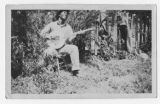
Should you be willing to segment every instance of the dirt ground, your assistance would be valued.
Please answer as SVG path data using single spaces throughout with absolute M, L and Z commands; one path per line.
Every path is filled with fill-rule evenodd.
M 60 71 L 60 75 L 57 75 L 57 73 L 41 73 L 27 77 L 24 77 L 20 76 L 15 79 L 12 79 L 12 87 L 11 89 L 12 93 L 34 94 L 80 94 L 101 93 L 105 94 L 114 93 L 118 93 L 116 94 L 123 93 L 151 93 L 152 90 L 151 63 L 150 61 L 145 62 L 141 62 L 138 60 L 129 60 L 126 59 L 122 60 L 115 60 L 99 62 L 102 63 L 97 65 L 97 64 L 99 60 L 97 60 L 91 64 L 81 64 L 81 69 L 78 77 L 73 76 L 67 71 L 62 70 Z

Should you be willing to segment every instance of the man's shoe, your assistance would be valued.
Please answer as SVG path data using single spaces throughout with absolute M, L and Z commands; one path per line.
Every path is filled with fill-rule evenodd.
M 73 70 L 72 73 L 73 76 L 77 76 L 79 74 L 79 70 Z

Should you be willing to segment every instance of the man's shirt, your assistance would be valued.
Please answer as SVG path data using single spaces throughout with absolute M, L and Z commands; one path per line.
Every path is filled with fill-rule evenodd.
M 41 35 L 45 35 L 43 34 L 49 35 L 50 34 L 54 37 L 55 36 L 59 36 L 64 39 L 67 40 L 67 39 L 71 40 L 74 36 L 73 35 L 73 31 L 70 25 L 68 24 L 60 25 L 59 26 L 58 21 L 54 22 L 52 22 L 45 26 L 45 28 L 41 31 Z

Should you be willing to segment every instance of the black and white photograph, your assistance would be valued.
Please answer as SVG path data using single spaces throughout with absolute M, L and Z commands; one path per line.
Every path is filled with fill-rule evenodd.
M 156 24 L 152 24 L 155 19 L 155 9 L 153 5 L 146 6 L 142 5 L 137 7 L 145 7 L 143 8 L 137 8 L 133 6 L 135 8 L 126 8 L 130 6 L 120 6 L 120 4 L 118 9 L 110 5 L 108 10 L 108 5 L 65 5 L 63 8 L 63 5 L 43 5 L 39 6 L 29 5 L 21 5 L 13 6 L 9 4 L 6 11 L 7 20 L 6 21 L 6 40 L 9 44 L 6 46 L 8 50 L 8 56 L 6 72 L 6 95 L 10 98 L 14 98 L 14 95 L 18 95 L 19 98 L 23 98 L 23 94 L 29 98 L 41 96 L 45 98 L 56 98 L 56 96 L 70 96 L 80 98 L 90 98 L 108 98 L 107 96 L 113 95 L 118 95 L 118 97 L 126 97 L 130 95 L 136 97 L 140 95 L 144 97 L 147 95 L 153 95 L 149 97 L 155 97 L 156 93 Z M 97 96 L 101 95 L 101 97 Z

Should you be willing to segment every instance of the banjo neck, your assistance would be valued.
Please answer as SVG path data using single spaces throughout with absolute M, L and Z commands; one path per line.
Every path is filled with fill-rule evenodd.
M 74 32 L 73 35 L 81 34 L 86 32 L 89 31 L 96 29 L 94 28 L 88 28 L 88 29 L 77 31 L 79 32 Z

